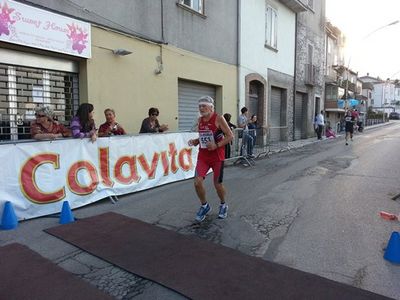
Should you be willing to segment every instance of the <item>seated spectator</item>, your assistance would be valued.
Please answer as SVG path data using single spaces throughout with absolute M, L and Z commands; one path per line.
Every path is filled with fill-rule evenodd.
M 72 119 L 71 124 L 72 136 L 75 138 L 83 138 L 87 137 L 91 139 L 92 142 L 96 141 L 97 137 L 95 123 L 93 117 L 93 112 L 94 108 L 92 104 L 88 103 L 82 103 L 79 107 L 77 111 L 76 116 Z
M 125 135 L 126 133 L 122 126 L 115 121 L 115 111 L 112 109 L 108 108 L 104 111 L 105 119 L 106 117 L 106 122 L 100 125 L 98 132 L 98 137 L 103 137 L 115 135 Z
M 335 133 L 332 129 L 333 128 L 329 127 L 326 129 L 326 138 L 332 138 L 330 139 L 335 138 L 336 138 L 336 134 Z
M 159 115 L 159 109 L 153 107 L 149 109 L 148 113 L 149 117 L 144 119 L 141 126 L 139 134 L 140 133 L 156 133 L 163 132 L 168 130 L 168 125 L 162 124 L 164 125 L 160 125 L 158 120 L 157 118 Z
M 30 126 L 31 136 L 34 139 L 40 140 L 49 139 L 54 139 L 64 137 L 70 137 L 71 133 L 69 129 L 66 128 L 62 125 L 57 122 L 53 119 L 54 115 L 52 110 L 46 106 L 44 107 L 39 107 L 35 109 L 35 114 L 36 120 L 33 121 Z

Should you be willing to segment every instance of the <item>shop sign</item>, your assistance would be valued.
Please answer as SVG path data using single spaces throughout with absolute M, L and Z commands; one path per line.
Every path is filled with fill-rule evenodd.
M 87 58 L 91 58 L 91 32 L 89 23 L 84 22 L 36 8 L 17 2 L 10 0 L 0 0 L 0 41 L 12 43 L 47 50 Z

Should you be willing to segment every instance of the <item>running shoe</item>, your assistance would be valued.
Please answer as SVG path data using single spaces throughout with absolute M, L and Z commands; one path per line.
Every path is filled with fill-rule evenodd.
M 211 211 L 211 207 L 207 202 L 207 204 L 204 208 L 202 205 L 196 215 L 195 220 L 198 222 L 202 222 L 205 218 L 207 214 Z
M 224 204 L 226 205 L 220 205 L 219 209 L 218 218 L 221 219 L 225 219 L 227 217 L 228 205 Z

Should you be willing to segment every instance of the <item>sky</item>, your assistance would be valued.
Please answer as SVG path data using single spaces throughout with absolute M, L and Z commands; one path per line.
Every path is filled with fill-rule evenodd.
M 340 29 L 346 36 L 347 42 L 346 49 L 347 57 L 345 61 L 347 66 L 350 57 L 350 69 L 359 73 L 359 76 L 363 76 L 367 73 L 374 77 L 378 76 L 383 79 L 400 79 L 400 22 L 395 25 L 384 27 L 389 23 L 400 20 L 400 0 L 326 0 L 326 17 L 332 24 Z

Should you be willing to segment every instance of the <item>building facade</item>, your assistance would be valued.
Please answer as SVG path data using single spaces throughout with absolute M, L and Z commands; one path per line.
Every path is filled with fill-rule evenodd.
M 72 22 L 85 22 L 91 26 L 84 34 L 90 34 L 90 58 L 71 55 L 52 50 L 26 46 L 8 41 L 0 41 L 0 51 L 7 52 L 7 56 L 0 55 L 0 70 L 5 85 L 10 78 L 9 67 L 15 67 L 17 85 L 21 74 L 25 86 L 16 88 L 17 100 L 10 104 L 10 96 L 5 92 L 1 100 L 6 109 L 1 111 L 4 133 L 0 139 L 19 139 L 27 137 L 27 128 L 33 116 L 34 106 L 46 104 L 58 111 L 60 121 L 68 123 L 80 103 L 90 101 L 95 107 L 95 120 L 97 124 L 104 122 L 103 109 L 110 107 L 115 109 L 118 120 L 129 133 L 137 133 L 150 107 L 158 107 L 160 111 L 159 121 L 168 124 L 171 131 L 189 130 L 198 115 L 197 99 L 202 95 L 210 95 L 216 99 L 216 110 L 220 112 L 231 111 L 236 116 L 237 100 L 237 31 L 238 5 L 229 1 L 180 0 L 156 1 L 127 0 L 115 2 L 103 1 L 88 0 L 77 3 L 70 1 L 53 1 L 33 0 L 24 2 L 28 10 L 40 11 L 43 18 L 35 23 L 42 28 L 47 21 L 51 27 L 56 16 L 72 18 Z M 67 86 L 71 94 L 61 96 L 73 100 L 63 101 L 55 97 L 57 93 L 63 94 Z M 46 101 L 34 101 L 35 94 L 40 94 Z M 7 1 L 8 5 L 21 5 L 20 1 Z M 13 11 L 9 16 L 15 19 L 17 11 Z M 10 134 L 11 127 L 18 131 L 17 134 Z M 12 61 L 6 57 L 21 57 Z M 60 27 L 58 31 L 66 31 L 69 29 Z M 20 118 L 22 126 L 15 125 Z M 52 80 L 52 76 L 58 76 L 58 80 Z M 16 25 L 10 23 L 11 29 Z M 4 6 L 5 0 L 0 2 Z M 26 134 L 18 133 L 22 130 Z M 24 99 L 18 97 L 24 95 Z
M 293 139 L 300 139 L 314 136 L 313 120 L 315 115 L 324 109 L 324 95 L 325 87 L 324 74 L 326 58 L 325 47 L 325 1 L 304 1 L 309 10 L 297 14 L 296 53 L 296 73 L 295 84 L 296 88 L 294 100 L 294 110 L 293 118 L 294 120 Z
M 343 119 L 345 112 L 345 108 L 344 101 L 346 90 L 355 90 L 355 83 L 353 86 L 351 82 L 357 80 L 353 78 L 355 74 L 349 71 L 345 65 L 344 53 L 345 37 L 338 27 L 336 27 L 329 22 L 326 22 L 325 29 L 326 33 L 325 52 L 326 50 L 325 61 L 325 114 L 327 126 L 331 127 L 338 133 L 341 129 L 341 120 Z M 345 82 L 348 78 L 349 82 Z
M 292 139 L 293 119 L 293 93 L 295 58 L 296 13 L 307 10 L 306 6 L 300 1 L 272 0 L 249 0 L 240 2 L 239 56 L 238 69 L 239 74 L 238 79 L 239 96 L 238 109 L 244 106 L 248 107 L 250 114 L 258 115 L 258 120 L 261 126 L 268 128 L 269 132 L 269 137 L 272 141 Z

